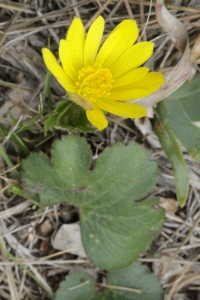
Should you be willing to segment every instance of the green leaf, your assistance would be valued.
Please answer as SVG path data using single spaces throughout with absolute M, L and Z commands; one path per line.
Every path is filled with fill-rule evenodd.
M 86 112 L 82 108 L 71 101 L 65 99 L 65 100 L 61 101 L 57 107 L 55 109 L 52 115 L 46 119 L 45 124 L 45 136 L 49 130 L 54 126 L 66 128 L 70 130 L 78 129 L 79 130 L 85 132 L 90 132 L 95 130 L 95 128 L 92 128 L 86 116 Z
M 43 112 L 39 113 L 38 113 L 32 117 L 33 118 L 27 120 L 25 123 L 21 124 L 19 124 L 19 128 L 17 129 L 16 133 L 19 133 L 28 130 L 26 131 L 31 131 L 31 132 L 35 131 L 35 121 L 39 119 L 43 114 Z
M 89 274 L 81 272 L 74 273 L 71 275 L 66 277 L 65 281 L 62 282 L 59 289 L 57 290 L 55 300 L 82 300 L 80 299 L 87 300 L 92 299 L 95 293 L 95 282 L 94 280 Z
M 97 207 L 97 203 L 90 211 L 83 210 L 81 227 L 83 244 L 89 259 L 101 269 L 108 269 L 108 270 L 122 267 L 131 263 L 132 261 L 137 260 L 139 253 L 147 250 L 162 224 L 162 214 L 152 210 L 151 207 L 158 202 L 158 199 L 152 199 L 144 203 L 128 203 L 132 197 L 125 193 L 124 197 L 118 197 L 121 198 L 118 202 L 113 202 L 109 201 L 109 197 L 102 198 L 102 207 Z M 118 190 L 119 193 L 123 193 L 123 189 L 121 192 Z
M 25 155 L 31 154 L 30 153 L 30 152 L 28 148 L 20 137 L 14 132 L 10 135 L 10 137 L 14 142 L 20 149 Z M 0 141 L 2 138 L 2 140 L 6 138 L 6 137 L 9 133 L 9 130 L 0 125 L 0 132 L 2 132 L 2 137 L 0 134 Z
M 154 129 L 167 156 L 172 165 L 173 170 L 175 179 L 175 183 L 177 198 L 181 206 L 185 206 L 184 205 L 187 199 L 189 186 L 187 169 L 183 155 L 177 142 L 176 137 L 172 129 L 165 103 L 164 100 L 157 105 L 157 116 L 154 117 Z
M 56 123 L 57 115 L 52 115 L 46 119 L 44 125 L 44 135 L 46 136 L 48 131 L 56 125 Z
M 195 77 L 194 77 L 192 81 L 184 83 L 178 90 L 166 98 L 167 101 L 177 102 L 177 100 L 181 102 L 183 108 L 188 115 L 188 116 L 193 122 L 200 121 L 200 100 L 199 102 L 200 94 L 200 73 L 197 73 Z
M 200 103 L 199 99 L 200 95 L 200 73 L 198 73 L 191 82 L 187 82 L 179 89 L 164 100 L 167 115 L 170 125 L 174 132 L 177 137 L 190 155 L 198 162 L 200 162 L 200 128 L 193 124 L 194 121 L 200 121 Z
M 59 124 L 59 120 L 63 114 L 67 112 L 71 104 L 71 102 L 67 100 L 64 100 L 59 103 L 59 104 L 54 110 L 52 115 L 45 120 L 44 128 L 45 134 L 46 135 L 48 131 L 52 128 L 57 125 L 61 125 Z
M 0 145 L 0 154 L 6 163 L 9 168 L 13 170 L 11 171 L 15 178 L 19 180 L 20 180 L 20 174 L 16 168 L 14 168 L 14 166 L 8 155 L 2 145 Z
M 13 140 L 23 152 L 25 155 L 26 155 L 30 154 L 30 151 L 22 139 L 14 132 L 13 132 L 11 136 L 11 137 Z
M 175 100 L 175 102 L 173 98 L 168 99 L 168 98 L 164 101 L 166 107 L 170 124 L 175 133 L 177 137 L 188 152 L 196 161 L 200 163 L 200 128 L 199 128 L 193 124 L 184 109 L 183 106 L 179 100 Z M 200 114 L 200 109 L 198 112 L 199 116 Z
M 155 276 L 151 274 L 146 266 L 143 266 L 139 263 L 133 263 L 132 265 L 120 270 L 113 271 L 108 273 L 107 278 L 107 283 L 108 287 L 95 293 L 95 286 L 94 279 L 89 275 L 85 273 L 75 273 L 71 275 L 66 277 L 65 281 L 62 282 L 60 287 L 56 294 L 55 300 L 123 300 L 161 300 L 162 296 L 162 290 Z M 138 291 L 133 291 L 136 289 Z
M 162 225 L 163 221 L 163 211 L 152 209 L 152 206 L 157 203 L 158 199 L 152 199 L 144 201 L 136 201 L 145 197 L 154 187 L 157 177 L 157 167 L 155 162 L 149 160 L 150 152 L 133 142 L 126 147 L 121 143 L 117 143 L 112 147 L 105 150 L 99 157 L 92 172 L 90 171 L 91 161 L 91 151 L 85 139 L 75 136 L 64 136 L 61 141 L 55 141 L 52 153 L 52 161 L 44 153 L 35 153 L 31 155 L 23 161 L 24 176 L 25 184 L 25 192 L 32 197 L 38 198 L 43 206 L 53 205 L 62 201 L 66 201 L 79 207 L 81 222 L 81 228 L 83 244 L 89 259 L 100 268 L 105 269 L 112 269 L 122 267 L 129 264 L 138 257 L 139 253 L 146 250 Z
M 16 185 L 11 185 L 8 190 L 10 192 L 14 194 L 24 198 L 31 201 L 35 207 L 38 207 L 39 205 L 40 204 L 36 201 L 32 199 L 28 198 L 27 199 L 27 195 L 25 195 L 23 190 L 20 186 Z

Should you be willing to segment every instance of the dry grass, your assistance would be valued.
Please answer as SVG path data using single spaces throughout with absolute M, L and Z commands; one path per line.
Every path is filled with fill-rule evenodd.
M 75 0 L 36 1 L 30 0 L 15 2 L 1 1 L 0 6 L 0 100 L 1 104 L 0 117 L 0 123 L 7 131 L 1 141 L 13 164 L 17 165 L 26 154 L 22 152 L 10 138 L 11 134 L 17 130 L 19 126 L 36 115 L 41 111 L 41 97 L 44 86 L 46 70 L 41 55 L 41 48 L 46 46 L 49 37 L 51 41 L 51 49 L 56 53 L 59 39 L 64 37 L 67 29 L 74 16 L 81 17 L 87 29 L 98 15 L 103 15 L 106 21 L 105 37 L 122 20 L 128 18 L 136 19 L 139 26 L 142 40 L 155 40 L 155 50 L 154 55 L 148 63 L 151 69 L 169 71 L 181 56 L 174 48 L 167 35 L 163 35 L 155 18 L 154 3 L 150 12 L 150 2 L 141 0 L 109 0 L 105 1 Z M 85 269 L 95 276 L 96 271 L 87 260 L 78 258 L 67 252 L 63 253 L 57 252 L 51 247 L 51 239 L 61 224 L 78 221 L 77 212 L 73 207 L 61 204 L 41 211 L 29 201 L 7 192 L 13 181 L 11 172 L 6 172 L 7 167 L 4 161 L 0 156 L 1 189 L 0 208 L 0 242 L 1 246 L 0 259 L 0 300 L 28 300 L 49 299 L 48 292 L 54 292 L 58 287 L 61 280 L 72 271 Z M 162 197 L 161 206 L 165 208 L 166 214 L 165 224 L 160 235 L 153 244 L 151 249 L 139 259 L 144 263 L 147 263 L 158 277 L 165 291 L 165 300 L 200 299 L 200 257 L 199 253 L 200 239 L 200 167 L 188 155 L 184 153 L 190 173 L 190 189 L 188 201 L 185 208 L 181 209 L 177 207 L 173 175 L 171 168 L 151 128 L 146 130 L 149 124 L 149 119 L 142 122 L 135 122 L 110 116 L 110 126 L 104 131 L 86 135 L 95 153 L 118 141 L 122 141 L 126 144 L 132 139 L 152 149 L 152 158 L 159 163 L 159 181 L 153 194 Z M 188 30 L 191 47 L 197 37 L 200 24 L 200 2 L 195 0 L 187 1 L 178 0 L 167 6 L 185 25 Z M 54 131 L 46 140 L 43 135 L 43 116 L 39 116 L 36 121 L 31 123 L 31 128 L 21 133 L 20 137 L 27 142 L 28 149 L 35 151 L 41 149 L 48 153 L 52 142 L 59 134 Z M 51 78 L 53 105 L 64 95 L 64 91 L 55 80 Z M 35 282 L 27 270 L 42 283 L 44 290 Z M 9 252 L 18 258 L 18 263 L 9 256 Z M 8 113 L 9 111 L 16 119 L 15 123 Z M 19 265 L 23 263 L 24 269 Z

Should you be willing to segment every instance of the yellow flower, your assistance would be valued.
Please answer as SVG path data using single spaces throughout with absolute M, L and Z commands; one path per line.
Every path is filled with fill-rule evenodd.
M 165 82 L 164 76 L 158 72 L 149 72 L 149 68 L 143 67 L 137 68 L 147 61 L 152 55 L 154 44 L 150 42 L 140 42 L 134 45 L 138 35 L 138 28 L 135 20 L 124 20 L 111 32 L 99 50 L 104 28 L 104 21 L 103 17 L 99 16 L 90 27 L 86 37 L 83 24 L 79 18 L 75 18 L 69 28 L 66 38 L 61 40 L 59 46 L 59 55 L 62 66 L 60 66 L 52 53 L 46 47 L 42 51 L 45 64 L 50 71 L 67 92 L 71 100 L 85 109 L 89 121 L 100 130 L 108 126 L 108 122 L 102 110 L 121 116 L 136 118 L 142 117 L 146 115 L 146 109 L 142 106 L 131 103 L 127 103 L 127 101 L 145 97 L 157 91 L 161 85 Z

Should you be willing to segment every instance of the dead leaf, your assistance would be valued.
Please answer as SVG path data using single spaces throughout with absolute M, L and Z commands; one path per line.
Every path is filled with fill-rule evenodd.
M 135 126 L 138 128 L 145 138 L 154 149 L 161 148 L 161 145 L 158 138 L 153 131 L 152 125 L 149 119 L 149 118 L 146 117 L 142 119 L 134 119 Z
M 16 119 L 20 119 L 19 118 L 24 112 L 25 108 L 23 102 L 27 102 L 31 95 L 31 92 L 27 90 L 21 89 L 20 89 L 20 85 L 28 87 L 30 86 L 28 84 L 22 73 L 19 73 L 17 77 L 15 78 L 16 82 L 16 83 L 19 87 L 19 88 L 16 89 L 12 88 L 8 89 L 5 93 L 7 99 L 8 99 L 1 107 L 0 114 L 0 118 L 4 118 L 8 120 L 8 121 L 12 121 L 10 114 Z M 1 84 L 2 84 L 3 87 L 3 81 Z
M 52 231 L 53 227 L 52 223 L 50 221 L 48 217 L 42 224 L 41 224 L 39 229 L 42 236 L 46 236 Z
M 166 212 L 175 213 L 177 210 L 179 206 L 177 201 L 173 200 L 175 199 L 165 198 L 161 197 L 160 199 L 159 206 L 163 208 L 163 210 L 164 208 Z
M 167 33 L 175 47 L 180 51 L 183 53 L 185 50 L 186 46 L 188 42 L 188 35 L 186 30 L 182 23 L 171 14 L 165 6 L 165 4 L 163 0 L 157 0 L 156 3 L 156 17 L 159 24 L 163 31 Z
M 183 270 L 184 266 L 181 265 L 181 263 L 176 263 L 172 262 L 167 270 L 164 274 L 162 274 L 162 270 L 164 269 L 168 262 L 170 258 L 171 257 L 167 254 L 164 254 L 160 256 L 160 259 L 154 262 L 153 263 L 152 267 L 153 267 L 154 274 L 158 277 L 159 280 L 162 285 L 167 285 L 165 284 L 171 283 L 177 278 L 180 276 Z M 182 259 L 178 257 L 178 259 L 179 259 L 181 260 Z

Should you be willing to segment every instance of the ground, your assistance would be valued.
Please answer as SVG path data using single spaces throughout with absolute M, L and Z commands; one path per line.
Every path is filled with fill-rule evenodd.
M 170 40 L 162 31 L 156 20 L 153 1 L 151 10 L 150 1 L 134 0 L 109 0 L 105 1 L 73 0 L 39 1 L 31 0 L 26 1 L 0 2 L 0 21 L 0 99 L 1 103 L 0 118 L 1 151 L 0 162 L 1 184 L 0 213 L 0 242 L 2 250 L 0 256 L 0 299 L 4 300 L 8 299 L 15 300 L 23 299 L 28 300 L 49 299 L 47 294 L 43 292 L 40 286 L 9 254 L 10 253 L 19 259 L 39 281 L 54 292 L 58 289 L 60 283 L 70 272 L 85 270 L 95 277 L 98 271 L 88 261 L 68 252 L 59 252 L 53 248 L 51 241 L 62 224 L 79 222 L 79 216 L 75 207 L 62 203 L 58 205 L 41 210 L 30 201 L 9 192 L 10 187 L 15 179 L 15 170 L 20 170 L 20 162 L 31 152 L 41 150 L 49 155 L 53 140 L 64 134 L 69 134 L 68 130 L 53 129 L 49 135 L 44 136 L 44 121 L 47 116 L 42 114 L 42 98 L 46 75 L 46 69 L 41 54 L 41 49 L 47 45 L 49 37 L 52 51 L 56 54 L 59 40 L 64 37 L 69 26 L 74 16 L 80 17 L 87 29 L 95 18 L 100 14 L 106 19 L 105 38 L 120 21 L 129 18 L 137 20 L 143 40 L 155 40 L 155 54 L 148 64 L 151 70 L 158 70 L 165 73 L 172 69 L 180 59 L 180 53 L 176 51 Z M 165 209 L 165 223 L 159 235 L 154 241 L 147 253 L 141 254 L 140 261 L 148 266 L 157 277 L 163 288 L 165 300 L 200 300 L 200 264 L 199 257 L 200 229 L 199 225 L 200 219 L 199 209 L 200 203 L 200 173 L 199 165 L 183 150 L 189 172 L 190 186 L 188 199 L 184 208 L 179 207 L 176 197 L 172 168 L 152 129 L 151 122 L 148 118 L 137 120 L 125 119 L 109 115 L 109 126 L 104 130 L 83 134 L 91 146 L 94 155 L 100 153 L 107 147 L 119 141 L 127 144 L 133 140 L 150 150 L 152 154 L 151 158 L 157 162 L 159 167 L 159 177 L 153 195 L 160 197 L 160 206 Z M 188 29 L 191 47 L 199 32 L 200 5 L 199 1 L 178 1 L 166 1 L 166 6 Z M 51 78 L 52 102 L 53 107 L 66 94 L 54 78 Z

